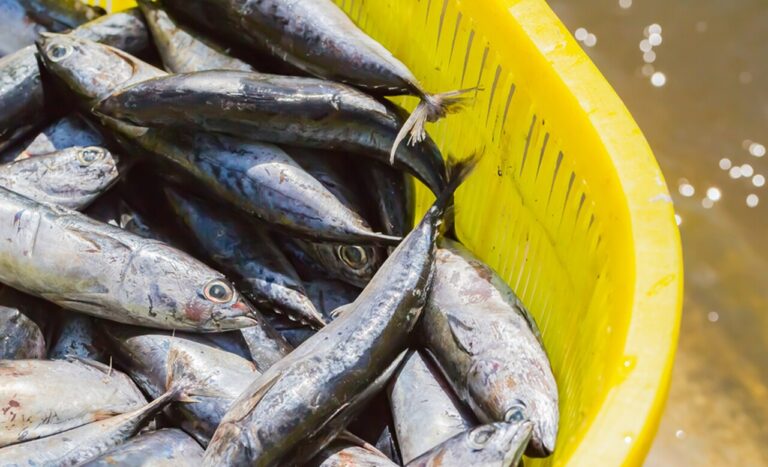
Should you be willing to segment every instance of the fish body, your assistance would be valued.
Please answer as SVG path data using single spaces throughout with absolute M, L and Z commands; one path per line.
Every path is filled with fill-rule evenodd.
M 405 465 L 409 467 L 449 467 L 457 466 L 498 467 L 514 467 L 519 464 L 531 436 L 532 428 L 532 423 L 528 421 L 515 421 L 513 422 L 503 422 L 483 425 L 456 435 Z
M 413 206 L 414 200 L 411 183 L 406 178 L 403 173 L 396 170 L 392 167 L 381 163 L 362 164 L 359 169 L 362 174 L 362 179 L 373 202 L 378 218 L 378 227 L 384 232 L 390 235 L 403 235 L 410 230 L 413 223 L 409 213 L 413 212 Z
M 160 54 L 165 69 L 172 73 L 184 73 L 209 70 L 226 70 L 255 71 L 252 66 L 227 54 L 225 51 L 201 37 L 196 33 L 178 24 L 158 3 L 148 0 L 139 0 L 138 4 L 143 13 L 155 44 Z
M 99 420 L 138 409 L 146 404 L 145 398 L 128 376 L 97 362 L 76 359 L 66 360 L 30 360 L 0 361 L 0 400 L 4 401 L 4 410 L 0 410 L 0 447 L 53 435 Z M 6 460 L 0 448 L 0 466 Z
M 274 225 L 278 228 L 311 238 L 334 241 L 395 244 L 401 239 L 373 232 L 361 217 L 338 201 L 323 185 L 308 174 L 283 151 L 276 146 L 207 133 L 179 133 L 138 127 L 121 123 L 113 119 L 103 119 L 105 123 L 133 148 L 161 157 L 228 202 L 261 220 Z M 165 74 L 163 71 L 115 49 L 69 36 L 48 34 L 38 45 L 47 68 L 64 82 L 80 99 L 81 105 L 89 106 L 120 87 Z
M 98 147 L 72 147 L 52 153 L 0 165 L 0 186 L 39 202 L 58 205 L 69 209 L 80 210 L 86 207 L 115 183 L 121 173 L 118 168 L 119 158 L 106 149 Z
M 204 331 L 222 331 L 253 325 L 257 311 L 244 301 L 222 275 L 182 252 L 156 241 L 140 237 L 113 226 L 95 221 L 80 213 L 51 205 L 41 204 L 5 189 L 0 188 L 0 249 L 0 281 L 27 293 L 40 297 L 69 309 L 125 323 L 151 325 L 161 328 Z
M 531 441 L 526 454 L 530 456 L 546 456 L 554 450 L 558 424 L 558 396 L 556 383 L 546 354 L 542 346 L 537 327 L 521 302 L 510 288 L 486 265 L 458 243 L 442 239 L 437 254 L 436 278 L 421 323 L 422 336 L 426 346 L 458 396 L 470 407 L 481 422 L 530 420 L 534 426 Z
M 304 465 L 307 467 L 396 467 L 397 465 L 384 455 L 371 447 L 358 445 L 342 440 L 335 440 L 325 448 L 316 456 Z
M 407 358 L 390 385 L 388 393 L 393 416 L 395 429 L 402 459 L 406 464 L 438 445 L 458 434 L 470 429 L 477 424 L 475 418 L 458 400 L 439 372 L 421 351 L 412 351 Z
M 163 392 L 168 374 L 167 367 L 171 349 L 185 356 L 186 371 L 196 374 L 201 383 L 200 391 L 202 395 L 195 396 L 198 402 L 174 407 L 181 421 L 180 427 L 205 446 L 232 402 L 258 377 L 259 373 L 253 363 L 241 357 L 218 348 L 203 335 L 199 336 L 180 333 L 173 335 L 161 331 L 107 324 L 103 329 L 115 352 L 116 360 L 145 392 L 156 398 Z
M 97 335 L 94 323 L 94 318 L 82 314 L 69 312 L 65 314 L 60 323 L 57 336 L 54 341 L 49 352 L 48 357 L 52 359 L 65 359 L 72 356 L 97 361 L 104 363 L 108 360 L 105 350 Z
M 9 151 L 4 160 L 8 162 L 51 153 L 77 146 L 83 147 L 94 146 L 104 146 L 107 142 L 98 131 L 93 128 L 91 124 L 79 115 L 71 114 L 52 123 L 46 127 L 36 136 L 15 151 Z
M 198 465 L 202 462 L 203 450 L 195 440 L 180 430 L 168 428 L 141 434 L 119 445 L 97 458 L 80 465 L 87 467 L 139 466 L 144 467 L 175 467 L 179 466 L 192 467 Z
M 334 82 L 310 78 L 221 70 L 199 72 L 158 77 L 120 90 L 102 101 L 95 108 L 95 112 L 140 126 L 215 131 L 267 142 L 316 148 L 343 150 L 389 162 L 392 147 L 403 123 L 397 114 L 373 98 L 353 88 Z M 394 166 L 414 175 L 437 194 L 445 187 L 445 167 L 438 148 L 430 141 L 416 147 L 400 147 L 395 153 Z
M 43 125 L 51 112 L 46 111 L 46 101 L 38 64 L 35 46 L 30 45 L 0 59 L 0 135 L 0 151 L 4 150 L 34 129 Z M 127 51 L 138 52 L 146 48 L 150 42 L 140 11 L 134 9 L 107 15 L 80 26 L 71 33 L 75 36 L 106 43 Z
M 46 355 L 46 342 L 42 332 L 36 323 L 20 310 L 15 308 L 0 305 L 0 360 L 44 359 Z
M 364 287 L 370 280 L 381 265 L 385 256 L 383 248 L 363 245 L 349 245 L 297 240 L 293 242 L 315 261 L 325 269 L 329 276 L 341 279 L 355 286 Z M 340 201 L 350 209 L 365 218 L 367 214 L 364 210 L 365 203 L 354 182 L 344 171 L 343 166 L 346 161 L 340 156 L 321 151 L 291 148 L 289 153 L 307 172 L 319 181 Z
M 183 373 L 183 365 L 178 362 L 183 356 L 178 359 L 172 356 L 169 365 L 169 377 L 167 391 L 151 402 L 132 411 L 93 422 L 64 432 L 41 438 L 0 448 L 0 467 L 44 466 L 75 466 L 99 456 L 134 436 L 149 419 L 173 401 L 192 401 L 190 394 L 196 387 L 197 381 L 195 375 Z
M 432 280 L 435 245 L 439 222 L 453 192 L 463 180 L 472 164 L 457 170 L 461 174 L 455 178 L 418 225 L 394 251 L 360 295 L 340 316 L 296 348 L 293 352 L 262 374 L 238 399 L 226 415 L 207 448 L 204 465 L 243 464 L 266 466 L 306 461 L 312 457 L 345 427 L 363 403 L 385 384 L 395 363 L 403 358 L 411 330 L 416 326 Z
M 234 279 L 240 291 L 258 306 L 274 308 L 296 320 L 315 326 L 323 326 L 325 322 L 308 297 L 301 281 L 291 264 L 266 233 L 259 228 L 242 222 L 232 212 L 228 212 L 198 197 L 167 188 L 165 193 L 178 216 L 198 243 L 199 251 L 204 252 L 207 259 Z

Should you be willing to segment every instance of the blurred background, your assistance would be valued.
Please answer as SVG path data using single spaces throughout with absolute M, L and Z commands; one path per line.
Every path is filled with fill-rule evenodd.
M 654 445 L 647 459 L 647 466 L 694 465 L 768 465 L 768 228 L 768 156 L 768 1 L 756 0 L 548 0 L 551 5 L 616 90 L 648 138 L 666 178 L 676 206 L 683 243 L 686 282 L 684 310 L 678 350 L 667 407 Z

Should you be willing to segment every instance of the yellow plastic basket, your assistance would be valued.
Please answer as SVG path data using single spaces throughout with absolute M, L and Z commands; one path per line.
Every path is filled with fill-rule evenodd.
M 560 390 L 561 423 L 556 452 L 547 460 L 528 460 L 525 465 L 636 465 L 642 462 L 656 431 L 666 397 L 679 328 L 682 297 L 682 258 L 671 200 L 659 168 L 642 133 L 617 95 L 543 0 L 335 0 L 355 22 L 410 67 L 429 91 L 437 92 L 470 87 L 481 88 L 467 109 L 428 128 L 442 151 L 462 156 L 481 149 L 486 153 L 478 169 L 457 195 L 457 232 L 464 243 L 488 263 L 513 287 L 538 321 Z M 432 196 L 419 186 L 418 207 L 423 214 Z M 132 5 L 131 1 L 100 1 L 101 6 L 117 9 Z M 402 97 L 396 101 L 412 109 L 416 100 Z

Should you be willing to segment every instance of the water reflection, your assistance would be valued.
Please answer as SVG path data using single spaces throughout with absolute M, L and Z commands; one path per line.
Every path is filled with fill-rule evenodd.
M 600 39 L 593 47 L 582 45 L 621 96 L 647 136 L 669 183 L 681 228 L 686 270 L 686 302 L 668 407 L 647 462 L 648 466 L 690 465 L 768 465 L 768 284 L 768 251 L 765 247 L 765 236 L 768 231 L 768 203 L 760 198 L 766 196 L 768 117 L 768 6 L 763 0 L 655 0 L 607 2 L 603 0 L 549 0 L 571 31 L 579 29 Z

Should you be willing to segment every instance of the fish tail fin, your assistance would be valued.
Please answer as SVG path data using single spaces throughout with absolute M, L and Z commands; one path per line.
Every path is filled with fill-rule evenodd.
M 441 217 L 452 203 L 454 192 L 458 189 L 474 170 L 484 153 L 484 149 L 473 152 L 469 157 L 459 160 L 449 155 L 448 160 L 448 184 L 438 197 L 430 209 L 433 212 Z
M 194 396 L 204 396 L 209 395 L 204 392 L 205 382 L 187 368 L 191 367 L 189 361 L 190 357 L 178 349 L 172 346 L 168 353 L 167 368 L 166 392 L 173 400 L 186 403 L 199 402 Z
M 426 136 L 425 124 L 428 122 L 435 122 L 449 114 L 456 112 L 465 106 L 467 98 L 461 95 L 478 90 L 478 88 L 469 88 L 444 93 L 434 94 L 430 94 L 422 92 L 420 96 L 421 101 L 403 125 L 396 137 L 390 153 L 390 165 L 394 164 L 396 152 L 401 143 L 408 137 L 408 145 L 414 145 L 425 140 Z

